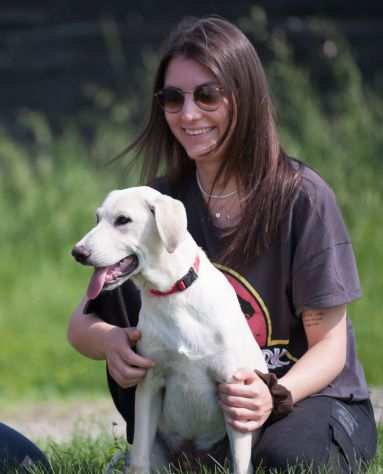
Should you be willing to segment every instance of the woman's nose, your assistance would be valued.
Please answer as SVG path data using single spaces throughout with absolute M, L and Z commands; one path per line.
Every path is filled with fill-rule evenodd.
M 194 120 L 195 118 L 199 118 L 201 114 L 201 110 L 200 109 L 195 102 L 193 96 L 193 94 L 185 94 L 184 99 L 184 103 L 181 111 L 182 115 L 183 118 L 187 120 Z

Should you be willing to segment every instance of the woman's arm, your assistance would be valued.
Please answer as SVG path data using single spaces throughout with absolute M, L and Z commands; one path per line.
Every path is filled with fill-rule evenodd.
M 84 314 L 84 307 L 88 299 L 84 298 L 71 317 L 68 327 L 68 339 L 71 345 L 79 352 L 89 358 L 107 361 L 109 371 L 111 375 L 118 384 L 125 388 L 136 385 L 145 375 L 147 369 L 153 367 L 153 361 L 143 357 L 134 352 L 133 348 L 141 336 L 140 331 L 135 328 L 121 328 L 105 322 L 93 314 Z
M 308 350 L 278 382 L 284 386 L 291 392 L 294 403 L 321 390 L 334 380 L 343 368 L 346 360 L 347 340 L 346 305 L 319 310 L 311 309 L 305 309 L 302 316 L 305 331 L 308 343 Z M 222 408 L 227 414 L 229 423 L 238 430 L 243 432 L 252 431 L 262 426 L 272 411 L 272 400 L 269 390 L 263 381 L 252 371 L 242 371 L 234 376 L 233 383 L 219 385 L 219 394 Z
M 92 314 L 84 314 L 84 308 L 88 298 L 84 297 L 72 315 L 68 325 L 67 336 L 70 343 L 75 349 L 83 355 L 90 358 L 99 360 L 106 359 L 106 354 L 107 350 L 106 345 L 108 337 L 115 326 L 109 324 Z
M 324 309 L 304 309 L 302 316 L 303 323 L 308 343 L 308 350 L 278 382 L 287 388 L 291 392 L 294 403 L 324 388 L 335 379 L 337 375 L 341 372 L 346 362 L 347 340 L 347 328 L 346 305 L 342 305 L 336 307 Z

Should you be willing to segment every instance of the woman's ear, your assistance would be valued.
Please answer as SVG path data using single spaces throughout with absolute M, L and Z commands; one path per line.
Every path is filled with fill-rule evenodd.
M 156 199 L 152 207 L 152 211 L 154 214 L 156 226 L 162 242 L 169 253 L 173 253 L 180 243 L 184 240 L 187 230 L 187 218 L 185 209 L 182 202 L 166 195 L 162 195 L 157 199 Z

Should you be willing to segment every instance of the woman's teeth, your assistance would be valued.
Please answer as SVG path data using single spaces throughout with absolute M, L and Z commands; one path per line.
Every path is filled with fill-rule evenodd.
M 201 135 L 208 133 L 213 130 L 213 127 L 204 127 L 206 128 L 190 129 L 184 129 L 185 133 L 192 136 Z

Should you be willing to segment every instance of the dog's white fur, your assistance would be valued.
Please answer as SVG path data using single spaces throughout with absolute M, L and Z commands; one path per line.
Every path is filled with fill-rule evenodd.
M 137 254 L 139 266 L 130 276 L 141 291 L 142 304 L 138 326 L 143 335 L 137 346 L 139 353 L 154 360 L 156 364 L 137 387 L 136 396 L 134 441 L 131 453 L 130 473 L 146 474 L 168 463 L 155 438 L 158 432 L 172 452 L 176 452 L 184 440 L 193 440 L 197 449 L 207 450 L 227 433 L 230 443 L 234 474 L 248 474 L 252 473 L 251 450 L 256 433 L 243 433 L 235 430 L 227 423 L 217 400 L 216 389 L 217 383 L 230 382 L 234 373 L 240 368 L 267 370 L 263 355 L 250 330 L 241 310 L 235 291 L 221 272 L 215 268 L 187 231 L 186 213 L 182 203 L 145 186 L 110 192 L 98 212 L 99 222 L 78 244 L 86 248 L 91 253 L 86 263 L 99 267 L 109 266 L 131 254 Z M 184 291 L 163 297 L 152 296 L 150 289 L 165 291 L 186 274 L 197 256 L 201 259 L 198 277 L 191 286 Z M 124 225 L 116 225 L 116 218 L 121 215 L 128 216 L 132 221 Z

